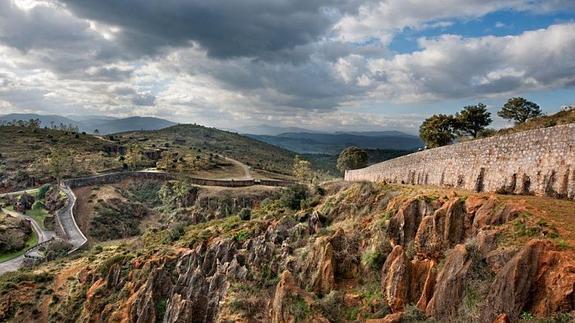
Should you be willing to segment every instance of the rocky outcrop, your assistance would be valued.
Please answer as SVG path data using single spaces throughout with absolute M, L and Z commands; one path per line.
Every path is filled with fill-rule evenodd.
M 398 245 L 397 244 L 387 258 L 382 270 L 382 288 L 384 296 L 384 299 L 393 312 L 399 312 L 403 310 L 408 301 L 409 271 L 409 263 L 402 246 Z
M 322 237 L 316 240 L 309 253 L 307 259 L 304 263 L 302 270 L 302 281 L 309 281 L 309 286 L 312 291 L 320 295 L 326 295 L 335 287 L 335 274 L 334 249 L 330 241 L 330 237 Z
M 301 313 L 296 312 L 294 309 L 294 303 L 300 307 L 309 308 L 313 302 L 313 299 L 311 295 L 300 288 L 297 284 L 292 274 L 288 271 L 285 271 L 281 274 L 280 279 L 275 291 L 271 309 L 271 320 L 275 323 L 289 323 L 300 322 L 309 320 L 311 322 L 326 323 L 330 321 L 316 314 L 312 318 L 308 317 L 300 317 Z
M 45 206 L 47 210 L 51 213 L 53 213 L 60 209 L 64 207 L 65 201 L 66 199 L 60 194 L 60 190 L 55 186 L 51 186 L 49 190 L 47 191 L 45 201 Z
M 480 228 L 490 225 L 499 225 L 507 222 L 516 218 L 522 210 L 519 208 L 511 206 L 506 204 L 501 204 L 502 203 L 493 196 L 484 201 L 475 213 L 473 223 L 473 227 L 476 233 Z
M 246 279 L 247 269 L 242 265 L 243 261 L 238 254 L 238 243 L 232 239 L 226 239 L 209 246 L 205 244 L 200 245 L 190 252 L 179 259 L 174 273 L 178 278 L 171 291 L 164 318 L 168 322 L 215 322 L 221 301 L 229 285 L 229 279 Z
M 548 317 L 556 313 L 573 311 L 575 307 L 575 265 L 570 252 L 555 250 L 552 242 L 534 240 L 525 244 L 529 237 L 516 235 L 515 226 L 507 223 L 521 212 L 521 208 L 482 196 L 463 199 L 452 193 L 428 197 L 407 198 L 387 192 L 390 188 L 372 184 L 344 190 L 330 202 L 339 203 L 338 207 L 323 206 L 294 212 L 267 202 L 265 208 L 255 209 L 250 220 L 227 219 L 197 226 L 188 226 L 178 241 L 157 243 L 155 233 L 161 239 L 171 232 L 159 229 L 147 233 L 145 238 L 132 244 L 136 250 L 121 247 L 111 256 L 109 247 L 89 255 L 97 259 L 76 275 L 81 291 L 52 307 L 62 311 L 81 304 L 81 313 L 73 320 L 135 322 L 218 322 L 222 321 L 275 322 L 326 322 L 344 318 L 355 321 L 384 322 L 410 322 L 428 319 L 440 322 L 517 322 L 520 313 L 528 312 L 538 317 Z M 535 222 L 525 214 L 521 220 Z M 58 277 L 59 283 L 70 279 Z M 373 206 L 361 206 L 366 201 Z M 150 244 L 155 250 L 146 250 Z
M 432 214 L 423 218 L 415 236 L 415 247 L 418 254 L 421 254 L 428 258 L 439 259 L 444 251 L 463 241 L 466 235 L 466 229 L 472 215 L 465 212 L 463 200 L 456 198 L 443 204 L 443 206 Z
M 426 314 L 435 318 L 441 321 L 448 321 L 454 317 L 461 301 L 464 291 L 465 284 L 470 268 L 473 264 L 473 260 L 469 253 L 464 245 L 457 245 L 449 255 L 446 260 L 443 268 L 438 275 L 433 296 L 426 308 Z
M 394 245 L 395 244 L 406 246 L 414 239 L 423 217 L 430 215 L 433 211 L 432 207 L 423 200 L 418 198 L 409 201 L 400 206 L 399 210 L 397 212 L 390 220 L 388 227 L 388 236 Z
M 24 219 L 7 216 L 3 218 L 0 215 L 0 252 L 9 252 L 23 249 L 24 248 L 32 233 L 32 228 L 30 222 Z
M 407 304 L 416 304 L 419 308 L 424 309 L 431 298 L 433 293 L 435 282 L 435 261 L 426 259 L 409 261 L 402 246 L 397 245 L 392 251 L 387 258 L 382 269 L 382 288 L 384 300 L 394 313 L 403 311 Z
M 158 313 L 157 308 L 158 308 L 157 304 L 164 303 L 167 301 L 172 285 L 171 273 L 170 273 L 162 267 L 153 269 L 143 287 L 139 290 L 129 313 L 130 319 L 131 322 L 140 323 L 153 323 L 162 320 L 164 313 Z
M 567 259 L 562 255 L 552 250 L 552 243 L 540 240 L 532 240 L 520 251 L 501 269 L 491 287 L 482 316 L 482 320 L 491 321 L 504 313 L 512 321 L 519 317 L 521 311 L 528 311 L 536 315 L 545 316 L 561 311 L 573 310 L 575 303 L 575 265 L 572 259 Z

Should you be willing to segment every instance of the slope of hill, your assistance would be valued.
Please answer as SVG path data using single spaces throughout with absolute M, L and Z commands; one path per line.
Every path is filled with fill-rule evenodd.
M 150 131 L 135 131 L 105 136 L 96 136 L 69 131 L 28 126 L 0 126 L 0 138 L 10 138 L 10 140 L 0 140 L 0 192 L 19 190 L 54 180 L 52 176 L 54 168 L 48 157 L 55 150 L 65 161 L 61 175 L 65 177 L 73 177 L 117 170 L 130 167 L 138 168 L 155 167 L 172 172 L 207 178 L 235 178 L 246 173 L 241 164 L 226 157 L 242 162 L 256 169 L 268 171 L 264 174 L 253 173 L 259 177 L 286 178 L 282 175 L 290 175 L 294 156 L 292 152 L 236 134 L 195 125 L 177 125 L 162 130 Z M 136 163 L 127 156 L 128 148 L 134 144 L 141 146 Z
M 145 130 L 154 130 L 166 128 L 175 125 L 175 123 L 167 120 L 151 117 L 130 117 L 126 118 L 109 120 L 105 119 L 91 119 L 82 121 L 80 128 L 89 133 L 93 133 L 96 128 L 100 132 L 98 133 L 107 134 L 130 131 Z
M 284 149 L 234 133 L 229 132 L 197 125 L 177 125 L 163 129 L 152 131 L 138 131 L 122 133 L 114 136 L 121 144 L 138 143 L 147 147 L 163 147 L 175 145 L 185 147 L 191 147 L 197 150 L 223 155 L 234 159 L 244 163 L 254 168 L 285 174 L 291 173 L 291 168 L 295 154 Z
M 72 162 L 66 166 L 63 171 L 72 175 L 79 175 L 90 174 L 109 169 L 121 167 L 122 163 L 118 161 L 117 156 L 108 152 L 114 152 L 116 144 L 91 135 L 74 133 L 67 131 L 51 129 L 11 126 L 0 126 L 0 177 L 0 191 L 21 189 L 35 185 L 39 182 L 50 179 L 50 175 L 47 169 L 47 156 L 54 149 L 64 150 L 69 153 Z
M 31 119 L 39 119 L 41 123 L 41 127 L 57 127 L 62 124 L 67 126 L 69 125 L 77 127 L 81 132 L 94 133 L 96 129 L 100 134 L 106 134 L 139 130 L 155 130 L 164 128 L 175 125 L 175 123 L 167 120 L 153 117 L 139 117 L 117 118 L 101 116 L 91 116 L 87 117 L 81 116 L 76 116 L 66 117 L 55 115 L 21 114 L 8 114 L 0 116 L 0 122 L 4 121 L 9 122 L 17 120 L 27 121 Z
M 99 228 L 110 230 L 141 226 L 142 234 L 131 239 L 107 241 L 71 256 L 40 263 L 37 268 L 0 275 L 0 322 L 89 322 L 93 321 L 158 322 L 363 322 L 371 320 L 384 322 L 573 322 L 575 312 L 573 238 L 575 221 L 571 215 L 575 202 L 530 196 L 499 196 L 412 186 L 334 182 L 321 185 L 322 190 L 290 189 L 281 190 L 183 190 L 174 197 L 190 204 L 178 206 L 165 199 L 157 199 L 161 184 L 135 182 L 125 186 L 90 187 L 85 194 L 95 194 L 91 205 L 100 206 L 120 202 L 122 193 L 129 197 L 133 208 L 116 208 L 109 218 L 116 220 L 115 214 L 135 215 L 153 200 L 136 198 L 155 195 L 158 215 L 146 215 L 131 225 L 110 225 Z M 249 217 L 242 216 L 243 205 L 249 206 Z
M 546 127 L 550 127 L 558 125 L 566 124 L 575 123 L 575 107 L 569 107 L 561 111 L 554 114 L 550 115 L 543 116 L 531 119 L 523 123 L 515 125 L 513 127 L 501 129 L 489 134 L 489 136 L 494 135 L 503 135 Z
M 394 131 L 395 132 L 369 132 L 365 134 L 361 133 L 337 133 L 333 134 L 319 133 L 285 133 L 277 136 L 249 135 L 251 137 L 298 153 L 313 154 L 338 154 L 340 151 L 349 146 L 357 146 L 362 148 L 371 149 L 412 150 L 423 146 L 422 142 L 418 137 Z
M 81 125 L 76 121 L 66 117 L 55 115 L 24 114 L 14 113 L 15 114 L 0 115 L 0 122 L 26 121 L 33 119 L 39 119 L 42 127 L 60 126 L 60 124 L 77 126 Z

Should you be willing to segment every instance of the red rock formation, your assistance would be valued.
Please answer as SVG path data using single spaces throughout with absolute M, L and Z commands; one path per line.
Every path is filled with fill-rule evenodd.
M 464 291 L 464 286 L 472 261 L 469 254 L 464 245 L 457 245 L 450 253 L 446 260 L 445 264 L 442 269 L 437 278 L 434 294 L 426 308 L 426 314 L 433 317 L 438 320 L 442 321 L 446 321 L 450 319 L 454 316 L 461 301 Z

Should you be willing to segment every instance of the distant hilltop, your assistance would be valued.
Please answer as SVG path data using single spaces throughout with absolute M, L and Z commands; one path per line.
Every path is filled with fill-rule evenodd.
M 11 122 L 15 120 L 27 121 L 31 119 L 37 119 L 41 122 L 40 126 L 49 128 L 58 127 L 61 125 L 77 127 L 81 132 L 92 133 L 109 134 L 129 131 L 148 130 L 156 130 L 166 128 L 175 125 L 176 123 L 160 118 L 150 117 L 138 117 L 118 118 L 99 116 L 88 116 L 66 117 L 55 115 L 23 114 L 9 114 L 0 116 L 0 122 Z

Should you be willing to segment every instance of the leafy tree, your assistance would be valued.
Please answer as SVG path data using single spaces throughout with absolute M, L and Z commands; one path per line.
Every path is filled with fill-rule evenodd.
M 64 176 L 68 174 L 71 170 L 72 164 L 72 157 L 69 151 L 64 149 L 58 148 L 54 148 L 48 156 L 48 160 L 47 164 L 50 174 L 56 178 L 59 183 Z
M 312 171 L 310 162 L 301 158 L 299 156 L 294 157 L 293 170 L 294 175 L 299 181 L 304 182 L 311 182 L 313 179 L 313 171 Z
M 132 169 L 136 168 L 142 164 L 144 155 L 141 146 L 133 144 L 135 145 L 129 145 L 126 155 L 125 159 L 128 166 Z
M 95 129 L 94 132 L 94 134 L 99 134 L 100 133 L 98 129 Z
M 510 98 L 504 105 L 498 113 L 498 116 L 510 120 L 514 120 L 518 124 L 523 123 L 529 119 L 543 115 L 540 108 L 537 104 L 520 97 L 516 97 L 514 98 Z
M 366 151 L 357 147 L 354 146 L 345 148 L 339 155 L 337 161 L 337 169 L 344 174 L 346 170 L 358 169 L 366 167 L 368 163 L 368 155 Z
M 456 126 L 457 130 L 463 134 L 472 136 L 473 138 L 477 138 L 478 134 L 488 126 L 492 121 L 490 117 L 491 113 L 487 111 L 486 105 L 480 103 L 476 105 L 468 106 L 464 107 L 462 111 L 456 114 L 455 118 L 456 120 Z
M 167 209 L 182 208 L 191 206 L 195 201 L 199 188 L 196 186 L 192 185 L 189 179 L 185 178 L 174 183 L 170 182 L 167 183 L 160 188 L 158 195 L 163 204 Z
M 426 144 L 430 148 L 438 147 L 450 144 L 456 137 L 455 133 L 457 122 L 453 116 L 440 114 L 431 117 L 425 120 L 420 127 L 420 137 Z

